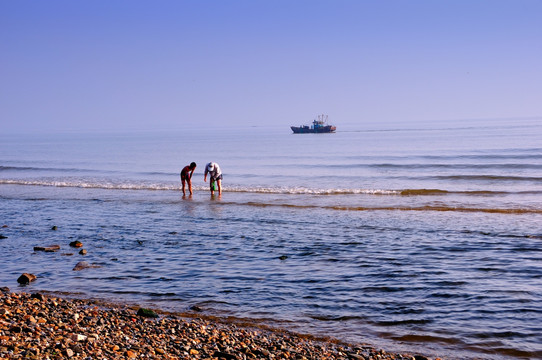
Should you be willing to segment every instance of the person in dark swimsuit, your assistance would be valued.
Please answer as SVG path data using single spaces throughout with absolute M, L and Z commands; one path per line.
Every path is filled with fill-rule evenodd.
M 197 163 L 193 162 L 189 165 L 185 166 L 182 170 L 180 174 L 181 179 L 183 196 L 185 196 L 185 182 L 186 184 L 187 182 L 190 195 L 192 195 L 192 186 L 191 181 L 192 175 L 196 167 L 196 164 Z

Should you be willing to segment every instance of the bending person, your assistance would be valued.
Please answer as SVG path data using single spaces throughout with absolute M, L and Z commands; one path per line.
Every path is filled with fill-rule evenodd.
M 183 196 L 185 196 L 185 182 L 188 183 L 188 187 L 190 195 L 192 195 L 192 185 L 191 181 L 192 175 L 196 167 L 196 164 L 197 163 L 193 162 L 189 165 L 184 167 L 181 172 L 180 175 L 182 184 L 182 188 Z
M 220 196 L 222 191 L 221 185 L 222 177 L 222 173 L 218 164 L 214 162 L 209 162 L 206 166 L 204 174 L 204 179 L 205 183 L 207 180 L 207 176 L 209 173 L 210 177 L 210 187 L 211 195 L 214 195 L 215 187 L 214 185 L 216 181 L 218 192 Z

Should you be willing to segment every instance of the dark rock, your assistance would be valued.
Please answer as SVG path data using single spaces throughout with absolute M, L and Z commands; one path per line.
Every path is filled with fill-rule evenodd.
M 17 280 L 18 283 L 25 285 L 35 280 L 36 278 L 36 276 L 32 274 L 27 273 L 23 273 Z
M 213 357 L 215 357 L 219 359 L 234 360 L 238 359 L 237 358 L 236 356 L 228 353 L 217 351 L 213 354 Z
M 360 360 L 367 360 L 365 359 L 367 358 L 362 355 L 357 354 L 353 353 L 349 353 L 347 354 L 349 358 L 349 359 Z
M 78 271 L 89 268 L 94 267 L 91 264 L 85 261 L 80 261 L 82 262 L 78 262 L 73 269 L 73 271 Z
M 79 251 L 79 254 L 82 255 L 86 255 L 87 254 L 87 250 L 83 249 Z
M 41 246 L 36 246 L 34 247 L 34 251 L 35 251 L 54 252 L 59 250 L 60 248 L 60 246 L 58 245 L 51 245 L 43 247 Z
M 281 260 L 286 260 L 288 257 L 289 256 L 283 255 L 278 258 Z
M 430 359 L 422 355 L 416 355 L 414 356 L 415 360 L 430 360 Z
M 200 312 L 203 310 L 199 307 L 194 305 L 195 306 L 191 306 L 190 309 L 191 310 L 198 312 Z
M 79 241 L 73 241 L 72 243 L 71 241 L 69 245 L 72 247 L 83 247 L 83 244 Z
M 42 294 L 38 293 L 35 293 L 31 294 L 31 296 L 32 299 L 37 299 L 41 301 L 45 300 L 45 298 Z
M 21 326 L 15 325 L 10 328 L 10 332 L 17 333 L 21 333 L 22 331 L 22 330 Z
M 99 268 L 102 266 L 91 264 L 85 261 L 81 261 L 80 263 L 79 261 L 73 269 L 75 271 L 77 271 L 89 268 Z
M 263 348 L 259 349 L 255 349 L 254 351 L 254 354 L 260 358 L 262 357 L 269 358 L 270 356 L 270 352 L 267 350 Z
M 0 235 L 0 239 L 6 239 L 9 237 L 2 235 Z
M 145 317 L 156 318 L 159 316 L 153 310 L 144 308 L 140 308 L 137 312 L 137 315 L 140 316 Z
M 51 230 L 55 230 L 56 231 L 58 229 L 57 226 L 52 226 Z
M 10 292 L 10 289 L 7 287 L 1 287 L 0 290 L 1 292 L 8 293 Z
M 8 228 L 8 225 L 3 225 L 2 228 Z

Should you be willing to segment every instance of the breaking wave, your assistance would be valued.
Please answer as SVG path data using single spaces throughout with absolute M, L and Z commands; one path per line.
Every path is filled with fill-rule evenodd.
M 542 191 L 498 191 L 486 190 L 464 191 L 453 191 L 441 189 L 330 189 L 299 187 L 280 187 L 246 186 L 229 185 L 222 188 L 225 192 L 270 194 L 313 195 L 329 196 L 338 195 L 364 195 L 387 196 L 403 196 L 407 197 L 420 196 L 440 196 L 455 195 L 492 196 L 511 194 L 542 194 Z M 158 191 L 177 191 L 181 188 L 179 182 L 165 182 L 135 181 L 117 181 L 61 180 L 40 179 L 36 180 L 6 179 L 0 179 L 0 185 L 42 186 L 46 187 L 95 189 L 116 190 L 135 190 Z M 204 191 L 208 189 L 207 185 L 201 186 L 192 186 L 195 191 Z

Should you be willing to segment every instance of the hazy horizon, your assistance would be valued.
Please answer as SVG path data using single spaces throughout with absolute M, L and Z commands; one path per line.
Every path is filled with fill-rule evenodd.
M 53 1 L 44 2 L 0 2 L 1 58 L 0 116 L 3 132 L 117 131 L 174 130 L 198 127 L 293 125 L 308 123 L 319 113 L 329 114 L 331 122 L 355 127 L 360 124 L 468 121 L 474 119 L 542 118 L 542 69 L 539 64 L 542 57 L 542 28 L 539 24 L 542 2 L 533 0 L 509 1 L 337 1 L 164 1 L 157 3 L 141 1 Z

